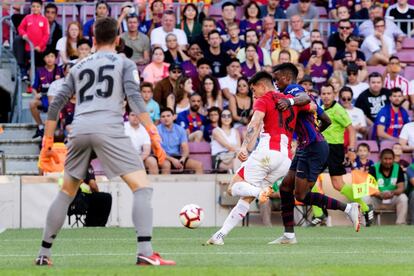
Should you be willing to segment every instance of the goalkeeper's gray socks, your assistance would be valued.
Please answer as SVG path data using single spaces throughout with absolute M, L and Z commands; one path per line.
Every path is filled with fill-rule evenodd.
M 61 191 L 60 190 L 56 197 L 50 206 L 48 212 L 46 219 L 46 225 L 44 229 L 43 236 L 42 244 L 39 252 L 39 256 L 46 256 L 50 257 L 52 244 L 63 224 L 66 218 L 67 213 L 69 205 L 70 205 L 74 198 Z
M 152 234 L 153 220 L 153 211 L 151 202 L 152 198 L 153 188 L 147 187 L 136 190 L 133 194 L 133 202 L 132 219 L 136 229 L 138 245 L 137 254 L 145 256 L 152 256 L 153 252 L 151 241 Z

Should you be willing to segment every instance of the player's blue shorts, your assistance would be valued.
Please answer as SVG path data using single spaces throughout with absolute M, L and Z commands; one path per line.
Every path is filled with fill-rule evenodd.
M 314 142 L 309 145 L 303 149 L 297 151 L 293 160 L 291 164 L 290 170 L 296 171 L 296 176 L 303 179 L 307 179 L 308 181 L 315 182 L 320 173 L 322 173 L 326 167 L 329 154 L 329 147 L 326 141 L 319 142 Z

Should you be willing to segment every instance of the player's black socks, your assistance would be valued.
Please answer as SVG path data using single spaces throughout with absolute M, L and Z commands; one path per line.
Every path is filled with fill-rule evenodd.
M 293 192 L 288 192 L 281 190 L 280 189 L 281 203 L 281 212 L 283 223 L 285 228 L 285 232 L 294 232 L 294 224 L 295 226 L 294 219 L 294 202 L 295 204 Z
M 308 192 L 302 202 L 307 205 L 315 205 L 323 209 L 340 210 L 344 211 L 346 207 L 346 204 L 339 201 L 335 199 L 319 193 Z

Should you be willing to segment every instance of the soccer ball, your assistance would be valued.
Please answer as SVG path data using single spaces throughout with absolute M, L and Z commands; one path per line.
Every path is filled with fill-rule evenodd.
M 201 225 L 204 218 L 204 211 L 202 208 L 195 204 L 188 204 L 183 207 L 180 212 L 179 215 L 180 220 L 183 225 L 188 228 L 193 229 L 198 227 Z

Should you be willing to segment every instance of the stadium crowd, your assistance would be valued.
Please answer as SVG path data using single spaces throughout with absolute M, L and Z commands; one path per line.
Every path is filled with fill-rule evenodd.
M 134 147 L 143 160 L 149 173 L 193 172 L 199 174 L 206 172 L 206 164 L 191 157 L 190 143 L 210 143 L 212 168 L 217 171 L 234 172 L 241 165 L 235 155 L 241 144 L 251 115 L 254 100 L 248 86 L 248 79 L 258 71 L 265 70 L 271 73 L 273 66 L 288 62 L 294 63 L 299 71 L 298 83 L 325 109 L 336 104 L 346 111 L 354 131 L 345 131 L 344 151 L 356 151 L 356 161 L 345 164 L 348 168 L 368 171 L 383 183 L 380 195 L 366 200 L 375 206 L 380 203 L 393 204 L 397 206 L 397 223 L 404 224 L 409 210 L 408 222 L 414 224 L 414 123 L 412 119 L 414 103 L 414 67 L 400 60 L 399 53 L 410 51 L 405 48 L 414 30 L 412 21 L 396 24 L 394 20 L 414 19 L 414 1 L 401 0 L 375 1 L 370 0 L 352 1 L 271 0 L 243 1 L 178 1 L 180 5 L 173 5 L 175 1 L 149 0 L 149 9 L 145 9 L 145 1 L 119 2 L 119 14 L 111 14 L 111 6 L 103 0 L 96 2 L 94 17 L 85 22 L 73 21 L 61 26 L 57 4 L 32 0 L 29 14 L 20 14 L 21 8 L 15 4 L 12 19 L 18 34 L 14 40 L 13 47 L 24 80 L 28 79 L 29 52 L 30 48 L 24 39 L 28 39 L 34 44 L 36 69 L 30 109 L 38 128 L 33 138 L 43 135 L 43 124 L 40 114 L 45 111 L 72 65 L 93 53 L 93 25 L 96 18 L 112 16 L 118 19 L 120 38 L 118 52 L 136 62 L 141 79 L 139 90 L 147 105 L 147 109 L 162 138 L 162 145 L 168 156 L 161 166 L 150 152 L 150 139 L 135 113 L 129 113 L 126 105 L 125 131 L 131 137 Z M 77 99 L 72 99 L 61 112 L 60 128 L 66 137 L 70 131 Z M 327 30 L 322 30 L 318 21 L 323 15 L 335 21 Z M 10 40 L 8 26 L 3 24 L 3 42 L 7 45 Z M 332 102 L 324 96 L 323 90 L 333 90 Z M 9 15 L 10 6 L 3 3 L 3 16 Z

